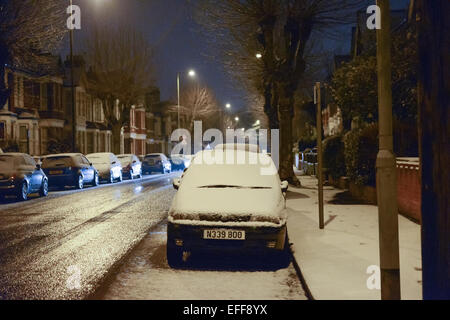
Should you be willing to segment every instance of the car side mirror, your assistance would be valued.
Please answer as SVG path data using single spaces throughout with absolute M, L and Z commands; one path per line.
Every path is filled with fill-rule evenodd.
M 176 190 L 178 190 L 180 186 L 181 182 L 181 179 L 177 178 L 176 178 L 174 179 L 173 180 L 173 188 Z
M 286 193 L 288 190 L 289 185 L 288 181 L 285 181 L 281 182 L 281 189 L 283 193 Z
M 89 163 L 90 166 L 93 166 L 93 163 Z
M 36 164 L 36 168 L 37 170 L 41 170 L 41 164 Z

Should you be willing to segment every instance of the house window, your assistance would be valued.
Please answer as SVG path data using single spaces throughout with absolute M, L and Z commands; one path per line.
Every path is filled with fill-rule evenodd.
M 0 140 L 6 140 L 6 123 L 4 122 L 0 122 Z
M 28 153 L 29 152 L 28 147 L 28 133 L 29 135 L 28 129 L 28 125 L 20 125 L 19 130 L 19 145 L 20 151 L 24 153 Z

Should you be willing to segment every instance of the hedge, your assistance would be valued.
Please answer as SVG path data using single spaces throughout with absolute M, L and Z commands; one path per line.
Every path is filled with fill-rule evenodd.
M 324 149 L 323 150 L 324 168 L 327 169 L 329 174 L 335 179 L 337 179 L 346 174 L 345 158 L 344 153 L 344 147 L 343 137 L 340 135 L 330 137 L 324 140 L 323 145 Z
M 346 172 L 351 181 L 359 185 L 365 185 L 376 186 L 376 160 L 378 152 L 378 124 L 372 123 L 361 129 L 355 129 L 347 133 L 344 138 L 345 150 L 345 158 Z

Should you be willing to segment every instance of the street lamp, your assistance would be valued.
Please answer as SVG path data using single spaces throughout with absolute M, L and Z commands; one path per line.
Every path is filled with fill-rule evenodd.
M 235 121 L 238 122 L 239 121 L 239 117 L 235 117 Z
M 256 56 L 257 59 L 261 59 L 262 58 L 262 54 L 261 53 L 257 53 Z
M 230 109 L 231 108 L 231 104 L 229 103 L 227 103 L 226 106 L 227 109 Z
M 180 72 L 178 72 L 177 75 L 177 94 L 178 104 L 177 108 L 178 118 L 178 129 L 180 129 Z M 192 69 L 188 71 L 188 75 L 192 78 L 193 78 L 196 76 L 196 72 Z
M 76 153 L 76 115 L 75 96 L 74 75 L 74 69 L 73 48 L 73 28 L 70 28 L 69 32 L 70 34 L 70 60 L 71 68 L 70 72 L 71 84 L 71 92 L 72 112 L 72 151 Z M 70 0 L 70 10 L 73 10 L 73 5 L 72 0 Z

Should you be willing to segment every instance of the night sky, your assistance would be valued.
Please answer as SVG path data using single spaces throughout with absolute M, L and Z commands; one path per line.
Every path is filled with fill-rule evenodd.
M 192 17 L 192 1 L 180 0 L 74 0 L 74 4 L 80 5 L 82 12 L 82 30 L 76 32 L 75 47 L 81 50 L 82 39 L 94 23 L 105 24 L 113 24 L 119 22 L 135 26 L 146 35 L 156 50 L 155 64 L 157 68 L 156 84 L 161 90 L 161 96 L 162 100 L 173 99 L 176 95 L 176 72 L 186 73 L 189 69 L 194 69 L 197 73 L 196 80 L 185 77 L 181 81 L 198 81 L 206 84 L 214 90 L 217 100 L 222 106 L 229 102 L 233 105 L 233 112 L 246 109 L 244 92 L 236 88 L 232 80 L 227 77 L 220 64 L 207 58 L 210 52 L 203 35 Z M 351 26 L 344 26 L 342 30 L 342 36 L 338 39 L 323 39 L 323 47 L 332 52 L 339 54 L 345 54 L 349 52 L 351 33 Z M 392 9 L 405 8 L 410 0 L 395 0 L 391 2 Z M 368 1 L 369 5 L 376 1 Z

